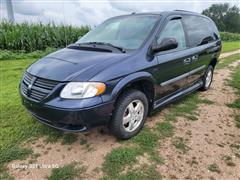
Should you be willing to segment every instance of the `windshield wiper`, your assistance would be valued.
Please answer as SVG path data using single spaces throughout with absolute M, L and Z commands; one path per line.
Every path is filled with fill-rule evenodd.
M 99 45 L 104 45 L 112 47 L 116 49 L 117 49 L 123 53 L 127 52 L 126 51 L 125 49 L 119 46 L 116 46 L 110 43 L 100 42 L 86 42 L 84 43 L 77 43 L 80 45 L 88 44 Z

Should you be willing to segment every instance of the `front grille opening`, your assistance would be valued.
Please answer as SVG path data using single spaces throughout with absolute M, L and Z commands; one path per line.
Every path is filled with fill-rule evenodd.
M 21 84 L 21 90 L 24 95 L 36 101 L 42 101 L 45 97 L 49 95 L 49 94 L 56 86 L 60 82 L 37 77 L 30 74 L 26 72 L 24 75 L 23 80 Z

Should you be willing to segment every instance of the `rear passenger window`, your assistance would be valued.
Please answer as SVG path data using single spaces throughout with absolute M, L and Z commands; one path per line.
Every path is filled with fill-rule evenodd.
M 160 44 L 164 38 L 174 38 L 176 39 L 178 43 L 178 47 L 175 49 L 185 49 L 186 47 L 185 36 L 182 24 L 180 19 L 176 19 L 168 22 L 168 23 L 163 30 L 160 35 L 158 39 L 157 38 L 157 43 Z
M 185 24 L 187 34 L 189 39 L 190 47 L 194 47 L 206 44 L 215 40 L 219 38 L 218 32 L 215 25 L 209 20 L 209 19 L 197 16 L 186 16 L 183 18 L 184 26 Z

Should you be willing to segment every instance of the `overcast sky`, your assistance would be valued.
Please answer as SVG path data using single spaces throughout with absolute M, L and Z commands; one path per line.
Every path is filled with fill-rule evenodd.
M 117 15 L 128 14 L 132 12 L 139 12 L 158 11 L 180 9 L 198 12 L 200 12 L 204 9 L 208 8 L 211 4 L 216 3 L 223 3 L 228 2 L 232 5 L 236 5 L 239 6 L 239 0 L 231 0 L 227 1 L 221 0 L 213 0 L 209 1 L 205 0 L 168 0 L 116 0 L 73 0 L 13 0 L 13 7 L 15 14 L 15 18 L 16 22 L 40 22 L 44 23 L 53 22 L 57 24 L 61 23 L 75 25 L 75 26 L 88 25 L 92 26 L 97 25 L 106 19 Z M 6 6 L 5 5 L 7 0 L 0 0 L 0 20 L 7 18 Z

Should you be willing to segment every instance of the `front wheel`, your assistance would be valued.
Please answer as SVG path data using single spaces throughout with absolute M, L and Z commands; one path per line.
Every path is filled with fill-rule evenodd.
M 210 64 L 206 71 L 203 78 L 203 85 L 201 89 L 203 91 L 205 91 L 209 89 L 211 85 L 213 77 L 213 66 L 211 65 Z
M 109 126 L 110 130 L 117 138 L 122 139 L 128 139 L 134 136 L 139 133 L 139 132 L 142 128 L 146 119 L 148 112 L 148 101 L 145 95 L 145 94 L 138 90 L 129 90 L 121 96 L 118 100 L 116 104 L 112 119 Z

